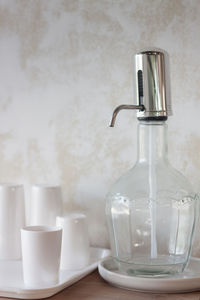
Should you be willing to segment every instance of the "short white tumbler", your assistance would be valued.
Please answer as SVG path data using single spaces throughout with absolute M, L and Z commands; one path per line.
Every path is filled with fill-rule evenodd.
M 61 215 L 63 206 L 62 202 L 62 198 L 61 187 L 58 185 L 50 185 L 36 184 L 31 186 L 31 208 L 30 225 L 34 225 L 55 226 L 56 224 L 56 216 Z
M 23 185 L 13 184 L 0 184 L 0 259 L 5 260 L 13 260 L 21 258 L 21 249 L 20 234 L 20 230 L 25 224 L 24 196 L 24 190 Z
M 89 242 L 88 229 L 86 221 L 86 216 L 81 213 L 70 213 L 62 217 L 58 216 L 57 219 L 57 225 L 63 228 L 62 244 L 61 257 L 61 264 L 60 268 L 62 269 L 75 270 L 83 268 L 87 266 L 89 262 L 89 255 L 90 251 L 89 246 Z
M 24 281 L 25 285 L 32 288 L 39 288 L 51 286 L 58 283 L 59 277 L 60 258 L 61 250 L 62 232 L 62 228 L 57 227 L 45 226 L 31 226 L 21 229 L 22 255 L 23 273 Z

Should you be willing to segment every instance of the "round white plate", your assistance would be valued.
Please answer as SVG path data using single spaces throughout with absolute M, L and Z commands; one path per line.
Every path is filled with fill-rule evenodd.
M 161 293 L 176 293 L 189 292 L 193 291 L 200 290 L 200 259 L 196 258 L 191 258 L 188 266 L 183 273 L 174 276 L 162 278 L 136 277 L 123 274 L 120 273 L 113 259 L 109 257 L 99 263 L 98 268 L 100 275 L 108 282 L 112 285 L 122 288 L 127 289 L 140 291 L 144 292 Z

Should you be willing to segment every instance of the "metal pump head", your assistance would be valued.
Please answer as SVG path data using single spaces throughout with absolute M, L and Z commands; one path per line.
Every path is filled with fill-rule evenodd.
M 118 113 L 121 109 L 138 109 L 137 118 L 140 120 L 166 120 L 168 116 L 172 115 L 171 104 L 170 91 L 169 68 L 169 57 L 167 53 L 163 50 L 157 49 L 152 50 L 147 50 L 139 52 L 135 56 L 135 67 L 136 89 L 136 105 L 121 105 L 116 108 L 113 113 L 112 121 L 110 126 L 113 127 L 115 122 L 116 117 Z

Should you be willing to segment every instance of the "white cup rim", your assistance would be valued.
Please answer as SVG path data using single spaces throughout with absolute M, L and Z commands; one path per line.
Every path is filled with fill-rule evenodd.
M 62 187 L 58 184 L 51 184 L 45 183 L 43 184 L 33 184 L 32 183 L 31 188 L 46 189 L 59 189 Z
M 9 182 L 7 183 L 0 183 L 0 188 L 9 188 L 7 189 L 12 188 L 16 188 L 23 187 L 23 184 L 19 183 L 15 183 Z
M 64 220 L 62 221 L 69 220 L 84 219 L 86 219 L 86 215 L 84 213 L 78 212 L 73 212 L 65 214 L 62 216 L 57 216 L 56 218 L 59 220 Z
M 31 226 L 26 226 L 22 228 L 21 227 L 21 231 L 25 232 L 41 234 L 43 233 L 54 232 L 60 231 L 63 229 L 59 226 L 48 226 L 38 225 L 35 225 Z

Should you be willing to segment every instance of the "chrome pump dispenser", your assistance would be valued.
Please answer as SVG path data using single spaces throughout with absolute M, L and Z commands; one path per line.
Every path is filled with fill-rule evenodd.
M 135 55 L 135 65 L 136 91 L 136 105 L 121 105 L 116 108 L 113 114 L 113 116 L 110 127 L 114 127 L 116 117 L 119 111 L 123 109 L 134 109 L 138 110 L 137 114 L 138 120 L 167 120 L 168 116 L 172 115 L 171 102 L 170 88 L 169 67 L 169 57 L 167 53 L 162 50 L 162 52 L 159 50 L 148 50 L 140 52 Z
M 197 197 L 187 179 L 170 165 L 167 155 L 167 128 L 166 121 L 168 116 L 172 115 L 170 93 L 169 66 L 167 52 L 160 50 L 148 50 L 135 54 L 136 99 L 137 103 L 133 105 L 120 105 L 114 110 L 110 127 L 113 127 L 118 112 L 123 109 L 137 109 L 138 127 L 138 133 L 137 160 L 135 166 L 119 179 L 112 187 L 106 198 L 106 211 L 112 255 L 120 271 L 135 276 L 164 276 L 174 274 L 183 271 L 189 259 L 196 217 L 196 203 Z

